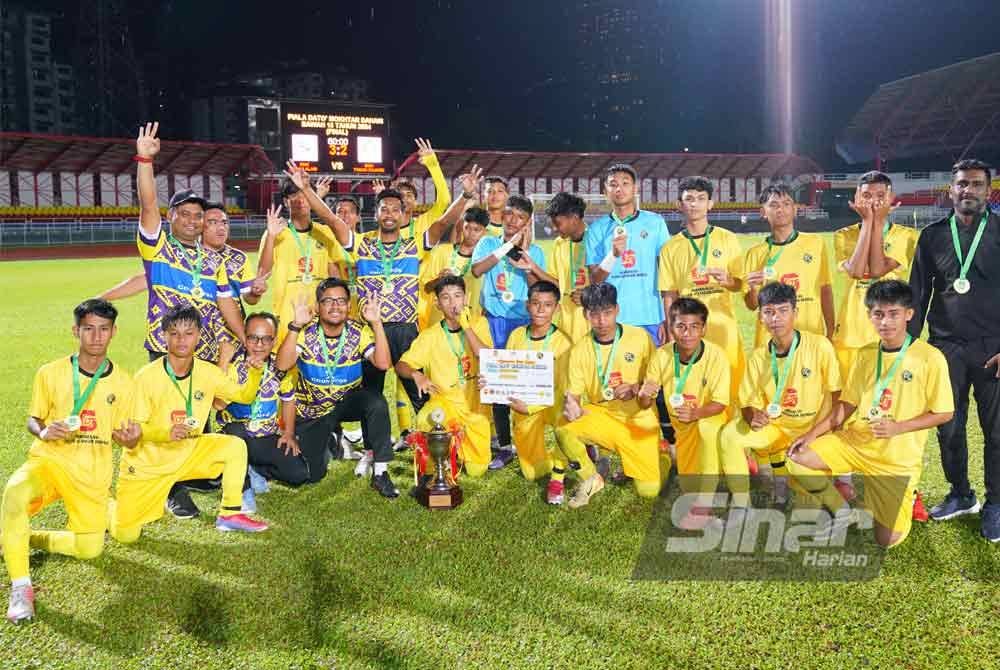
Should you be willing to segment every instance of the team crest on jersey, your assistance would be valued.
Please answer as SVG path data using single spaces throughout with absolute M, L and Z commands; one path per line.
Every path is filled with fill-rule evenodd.
M 885 242 L 883 247 L 885 252 L 886 252 L 890 251 L 891 247 L 891 243 L 889 242 Z
M 111 393 L 106 398 L 106 403 L 110 405 L 114 403 L 116 401 L 116 397 L 115 394 Z
M 640 232 L 640 238 L 642 239 L 646 239 L 648 236 L 648 231 L 644 230 Z
M 908 382 L 912 381 L 913 377 L 913 376 L 912 372 L 908 370 L 904 370 L 901 375 L 902 379 L 904 382 Z
M 715 248 L 717 249 L 713 249 L 711 253 L 714 258 L 720 258 L 722 257 L 722 253 L 721 249 Z
M 626 352 L 624 355 L 624 359 L 629 363 L 634 362 L 635 358 L 634 354 L 630 352 Z
M 807 253 L 803 255 L 803 261 L 806 263 L 810 263 L 813 261 L 813 257 L 811 254 Z
M 810 368 L 806 367 L 802 367 L 801 374 L 803 378 L 807 378 L 811 376 L 812 372 Z
M 198 401 L 201 401 L 204 397 L 203 391 L 197 390 L 194 393 L 194 399 Z

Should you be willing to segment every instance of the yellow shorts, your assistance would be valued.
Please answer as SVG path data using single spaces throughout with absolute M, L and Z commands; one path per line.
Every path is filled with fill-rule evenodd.
M 654 421 L 647 425 L 637 425 L 633 423 L 626 423 L 611 415 L 603 406 L 595 404 L 585 404 L 582 409 L 586 413 L 575 421 L 567 423 L 561 427 L 585 443 L 595 444 L 608 450 L 617 452 L 621 457 L 623 469 L 626 476 L 638 481 L 659 483 L 662 479 L 660 468 L 659 442 L 660 438 L 659 426 Z
M 562 424 L 562 420 L 554 422 L 552 410 L 544 410 L 530 415 L 523 415 L 512 411 L 513 423 L 513 437 L 517 450 L 517 454 L 522 472 L 526 479 L 534 480 L 549 473 L 552 468 L 553 451 L 546 446 L 546 425 L 555 427 Z
M 752 430 L 748 424 L 740 417 L 728 423 L 722 431 L 720 439 L 724 448 L 736 445 L 742 448 L 750 449 L 758 456 L 773 456 L 785 453 L 793 438 L 773 424 L 766 425 L 759 430 Z
M 111 469 L 109 463 L 108 476 L 104 485 L 86 486 L 66 472 L 63 465 L 45 458 L 29 456 L 27 462 L 11 475 L 10 483 L 21 477 L 28 477 L 30 471 L 44 482 L 41 494 L 30 502 L 28 510 L 29 516 L 33 516 L 52 503 L 63 500 L 68 518 L 67 529 L 76 533 L 102 533 L 106 530 L 108 502 L 110 498 Z
M 246 468 L 247 447 L 242 439 L 234 436 L 217 434 L 205 434 L 196 438 L 189 454 L 176 471 L 168 474 L 151 477 L 142 473 L 135 473 L 135 477 L 124 473 L 118 479 L 116 502 L 116 528 L 129 528 L 149 523 L 163 516 L 166 501 L 170 490 L 176 482 L 194 479 L 211 479 L 220 476 L 228 457 L 237 458 L 242 453 L 244 472 Z M 233 447 L 238 442 L 238 449 Z
M 442 409 L 445 415 L 445 427 L 449 428 L 451 423 L 456 423 L 463 429 L 463 437 L 459 450 L 467 473 L 471 476 L 480 476 L 484 474 L 491 459 L 490 444 L 490 423 L 483 406 L 478 404 L 475 408 L 469 408 L 466 403 L 458 403 L 442 395 L 432 395 L 416 417 L 416 428 L 421 431 L 431 431 L 430 414 L 437 408 Z
M 822 436 L 809 446 L 823 461 L 834 476 L 843 474 L 856 473 L 863 475 L 863 505 L 872 515 L 878 524 L 901 535 L 897 544 L 907 536 L 911 528 L 915 486 L 919 479 L 919 470 L 900 473 L 888 473 L 881 463 L 875 461 L 835 433 Z

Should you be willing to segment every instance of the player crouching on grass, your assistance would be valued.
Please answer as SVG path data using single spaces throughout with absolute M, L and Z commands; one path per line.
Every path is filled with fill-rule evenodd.
M 568 384 L 564 407 L 564 416 L 568 423 L 555 429 L 558 447 L 571 468 L 576 469 L 581 480 L 568 502 L 569 508 L 578 508 L 588 504 L 590 498 L 604 487 L 604 480 L 587 453 L 586 442 L 620 453 L 625 476 L 633 479 L 637 494 L 646 498 L 656 497 L 670 468 L 669 457 L 659 451 L 659 420 L 654 410 L 640 407 L 636 398 L 655 349 L 645 328 L 618 324 L 619 311 L 617 291 L 611 283 L 597 283 L 583 289 L 581 300 L 592 334 L 577 341 L 571 349 L 568 364 Z
M 651 408 L 661 387 L 667 396 L 671 424 L 675 430 L 676 461 L 681 489 L 686 494 L 695 494 L 697 501 L 678 525 L 683 529 L 695 531 L 719 520 L 707 513 L 722 465 L 719 437 L 726 420 L 730 396 L 730 368 L 727 354 L 722 348 L 703 339 L 709 315 L 707 306 L 698 299 L 684 297 L 673 300 L 668 311 L 669 334 L 673 343 L 658 349 L 653 355 L 637 397 L 639 407 Z M 737 450 L 728 450 L 729 457 L 741 460 L 746 468 L 746 461 Z M 746 495 L 733 503 L 736 507 L 747 507 Z M 724 470 L 738 469 L 738 465 Z
M 107 358 L 107 349 L 116 332 L 117 309 L 104 299 L 86 300 L 74 309 L 73 335 L 79 340 L 79 349 L 73 356 L 64 356 L 41 367 L 35 375 L 27 426 L 34 439 L 26 462 L 11 475 L 4 490 L 0 519 L 0 536 L 5 564 L 12 583 L 7 618 L 13 623 L 34 618 L 34 593 L 29 573 L 29 548 L 86 559 L 96 558 L 103 552 L 109 494 L 113 474 L 112 441 L 126 448 L 134 447 L 141 435 L 139 425 L 132 421 L 133 382 L 130 376 Z M 68 518 L 66 531 L 30 530 L 29 518 L 60 498 L 64 501 Z
M 548 487 L 547 500 L 550 504 L 561 504 L 563 500 L 563 481 L 566 464 L 559 453 L 554 454 L 545 447 L 545 427 L 549 425 L 555 427 L 562 422 L 562 402 L 567 371 L 568 353 L 572 345 L 569 337 L 551 322 L 560 305 L 560 289 L 554 284 L 545 280 L 534 283 L 528 290 L 527 310 L 530 318 L 530 323 L 513 331 L 508 339 L 506 349 L 524 351 L 552 351 L 554 360 L 554 404 L 550 406 L 530 406 L 515 398 L 508 399 L 512 410 L 514 443 L 517 447 L 517 455 L 523 476 L 531 482 L 552 472 Z
M 790 445 L 788 471 L 801 487 L 820 500 L 834 516 L 833 525 L 845 525 L 853 518 L 845 502 L 832 486 L 831 475 L 852 472 L 865 476 L 864 505 L 874 518 L 876 542 L 890 548 L 904 541 L 910 530 L 915 487 L 921 471 L 923 451 L 929 429 L 945 423 L 953 417 L 954 405 L 946 360 L 937 348 L 907 334 L 907 324 L 914 315 L 912 288 L 899 280 L 885 280 L 874 283 L 866 292 L 865 303 L 880 340 L 860 349 L 851 367 L 843 393 L 828 414 Z
M 200 335 L 201 321 L 197 310 L 190 306 L 180 305 L 168 309 L 162 320 L 168 355 L 143 366 L 135 375 L 134 417 L 142 429 L 142 438 L 134 448 L 126 450 L 122 455 L 111 529 L 112 536 L 120 542 L 129 543 L 138 540 L 143 526 L 163 516 L 170 488 L 182 480 L 222 478 L 222 501 L 215 527 L 221 531 L 261 532 L 269 528 L 266 523 L 249 518 L 241 513 L 243 484 L 247 473 L 247 446 L 241 438 L 230 435 L 202 434 L 215 401 L 252 403 L 260 386 L 263 360 L 251 354 L 248 359 L 249 371 L 241 385 L 217 367 L 194 357 L 194 349 Z
M 401 376 L 414 381 L 421 395 L 428 395 L 429 399 L 418 414 L 416 420 L 417 430 L 431 431 L 430 413 L 437 407 L 444 411 L 447 426 L 461 427 L 460 457 L 469 476 L 478 477 L 484 474 L 490 461 L 490 431 L 489 406 L 480 405 L 477 382 L 479 351 L 493 346 L 488 321 L 482 316 L 463 324 L 466 305 L 465 281 L 461 276 L 447 275 L 438 279 L 434 289 L 438 307 L 445 318 L 420 333 L 395 367 Z

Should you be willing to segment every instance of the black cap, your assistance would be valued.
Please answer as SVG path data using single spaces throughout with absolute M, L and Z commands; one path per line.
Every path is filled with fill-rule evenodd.
M 183 190 L 173 194 L 169 201 L 168 208 L 174 208 L 186 203 L 191 202 L 199 204 L 205 210 L 207 203 L 205 199 L 201 197 L 191 190 Z

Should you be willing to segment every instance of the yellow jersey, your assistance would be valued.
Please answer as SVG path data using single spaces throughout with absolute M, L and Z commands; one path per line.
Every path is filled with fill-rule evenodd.
M 800 339 L 792 360 L 787 362 L 787 354 L 775 357 L 779 377 L 787 364 L 787 374 L 781 399 L 775 400 L 777 383 L 772 367 L 771 355 L 772 345 L 770 341 L 764 346 L 757 348 L 750 357 L 739 390 L 739 406 L 764 410 L 770 403 L 777 402 L 781 407 L 781 416 L 771 420 L 771 424 L 796 436 L 805 432 L 830 409 L 830 395 L 842 389 L 839 365 L 832 344 L 823 336 L 804 331 L 798 331 Z
M 431 324 L 420 333 L 400 359 L 415 369 L 420 369 L 438 387 L 440 394 L 453 403 L 471 410 L 479 406 L 479 391 L 477 382 L 479 374 L 479 359 L 468 350 L 462 329 L 456 332 L 448 329 L 444 321 Z M 493 344 L 487 320 L 481 316 L 471 322 L 472 333 L 488 348 L 492 348 Z
M 571 295 L 574 291 L 586 287 L 589 283 L 589 275 L 586 260 L 586 246 L 584 240 L 576 241 L 559 236 L 553 242 L 551 254 L 552 274 L 557 280 L 561 295 L 560 307 L 556 314 L 556 321 L 561 330 L 574 342 L 590 333 L 590 325 L 585 316 L 582 306 L 573 303 Z
M 434 325 L 444 318 L 438 306 L 435 293 L 425 290 L 427 284 L 438 277 L 445 268 L 451 268 L 460 271 L 465 283 L 469 319 L 474 319 L 482 314 L 482 309 L 480 303 L 481 279 L 474 276 L 471 271 L 472 251 L 467 255 L 463 254 L 451 243 L 439 243 L 420 264 L 420 290 L 418 300 L 418 313 L 426 315 L 423 327 Z
M 884 254 L 899 264 L 896 269 L 879 278 L 848 279 L 838 312 L 833 341 L 838 348 L 859 348 L 879 341 L 878 334 L 870 322 L 864 300 L 867 290 L 875 281 L 894 279 L 908 282 L 919 233 L 916 229 L 898 225 L 891 225 L 883 241 Z M 839 271 L 853 254 L 860 232 L 860 223 L 840 229 L 834 234 L 834 243 L 836 267 Z
M 534 406 L 528 406 L 529 414 L 533 414 L 551 409 L 553 414 L 549 421 L 554 423 L 561 416 L 567 379 L 567 371 L 569 358 L 568 353 L 572 347 L 572 341 L 562 330 L 553 325 L 549 343 L 545 344 L 545 336 L 536 339 L 530 335 L 530 326 L 518 327 L 509 335 L 505 349 L 523 351 L 552 351 L 554 359 L 554 396 L 555 402 L 552 407 Z
M 427 169 L 435 189 L 435 201 L 426 211 L 415 217 L 411 217 L 409 223 L 400 229 L 401 236 L 405 238 L 419 238 L 444 214 L 451 202 L 451 198 L 448 183 L 445 178 L 436 154 L 432 154 L 418 159 L 421 164 Z
M 586 396 L 588 403 L 603 405 L 613 418 L 623 422 L 638 422 L 656 426 L 657 421 L 653 408 L 641 409 L 636 400 L 605 400 L 602 395 L 604 380 L 598 377 L 598 355 L 602 374 L 607 371 L 608 388 L 614 388 L 621 384 L 640 384 L 646 377 L 646 370 L 655 349 L 649 335 L 643 328 L 618 323 L 619 342 L 612 358 L 613 342 L 599 343 L 592 334 L 577 341 L 570 350 L 567 392 L 579 397 Z
M 728 407 L 730 400 L 730 371 L 727 355 L 722 348 L 706 340 L 702 340 L 703 349 L 696 353 L 690 368 L 690 372 L 685 372 L 688 366 L 682 361 L 679 365 L 679 375 L 675 375 L 674 344 L 665 345 L 656 350 L 647 369 L 645 379 L 660 385 L 666 398 L 678 394 L 682 397 L 684 405 L 693 408 L 702 407 L 714 401 Z M 676 417 L 676 408 L 668 402 L 668 411 L 671 417 Z M 685 380 L 679 389 L 676 384 L 681 379 Z
M 796 320 L 798 330 L 823 335 L 827 333 L 821 305 L 821 287 L 831 285 L 831 274 L 824 240 L 819 235 L 795 231 L 789 239 L 782 243 L 769 247 L 766 240 L 750 248 L 745 255 L 742 274 L 743 280 L 751 272 L 764 269 L 769 258 L 778 257 L 773 266 L 776 275 L 773 280 L 792 286 L 796 289 L 798 314 Z M 769 339 L 766 329 L 758 318 L 756 326 L 755 346 L 761 346 Z

